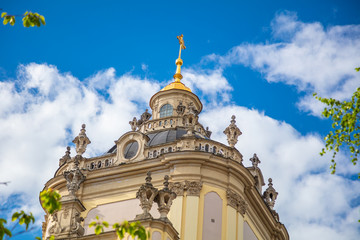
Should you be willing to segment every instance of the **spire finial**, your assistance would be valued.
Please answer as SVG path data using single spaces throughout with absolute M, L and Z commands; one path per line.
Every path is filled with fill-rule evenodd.
M 175 63 L 176 63 L 177 67 L 175 75 L 173 76 L 175 80 L 175 82 L 180 82 L 183 77 L 182 78 L 181 71 L 181 67 L 183 63 L 182 59 L 181 58 L 181 50 L 186 49 L 183 38 L 183 34 L 179 35 L 181 36 L 177 36 L 177 38 L 179 41 L 180 47 L 179 52 L 179 56 Z
M 87 136 L 86 133 L 86 125 L 84 124 L 82 124 L 82 129 L 81 129 L 79 134 L 73 141 L 74 144 L 75 142 L 77 155 L 82 155 L 86 150 L 87 145 L 91 143 L 91 142 Z
M 227 139 L 230 147 L 234 147 L 238 140 L 238 138 L 242 133 L 238 127 L 236 125 L 235 115 L 232 115 L 231 119 L 230 124 L 225 130 L 223 133 L 227 136 Z

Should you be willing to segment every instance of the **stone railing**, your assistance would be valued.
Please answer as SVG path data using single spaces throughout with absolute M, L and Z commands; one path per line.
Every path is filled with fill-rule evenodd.
M 145 156 L 150 159 L 155 158 L 167 153 L 183 151 L 198 151 L 210 153 L 219 156 L 237 161 L 241 163 L 242 161 L 242 157 L 241 153 L 236 150 L 235 148 L 231 148 L 220 143 L 211 140 L 203 139 L 187 140 L 182 139 L 165 145 L 155 146 L 145 149 Z

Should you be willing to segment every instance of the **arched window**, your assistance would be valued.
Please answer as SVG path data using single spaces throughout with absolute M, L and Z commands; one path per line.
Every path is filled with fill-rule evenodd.
M 168 152 L 172 152 L 172 147 L 169 147 L 168 150 Z
M 173 108 L 172 105 L 168 104 L 163 105 L 160 109 L 160 118 L 165 117 L 172 116 L 173 112 Z
M 209 145 L 207 143 L 205 146 L 205 151 L 208 152 L 209 152 Z
M 213 148 L 213 153 L 216 154 L 216 151 L 217 149 L 215 145 Z
M 157 157 L 157 150 L 154 150 L 153 155 L 154 158 Z

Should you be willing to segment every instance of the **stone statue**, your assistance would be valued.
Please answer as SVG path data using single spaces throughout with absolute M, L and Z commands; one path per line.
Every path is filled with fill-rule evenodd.
M 131 125 L 131 130 L 134 131 L 136 131 L 137 130 L 138 122 L 135 116 L 132 121 L 129 121 L 130 127 Z
M 183 105 L 181 100 L 179 103 L 179 104 L 176 109 L 177 114 L 180 116 L 184 114 L 186 108 L 187 107 Z

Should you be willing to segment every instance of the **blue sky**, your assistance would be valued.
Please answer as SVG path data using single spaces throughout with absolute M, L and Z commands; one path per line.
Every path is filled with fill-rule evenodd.
M 329 157 L 320 158 L 318 154 L 323 144 L 322 140 L 332 124 L 320 116 L 322 106 L 311 98 L 314 91 L 325 97 L 335 97 L 345 101 L 360 84 L 360 74 L 353 69 L 360 65 L 360 4 L 356 1 L 225 1 L 221 3 L 213 1 L 154 1 L 60 1 L 7 1 L 0 5 L 2 9 L 10 14 L 21 14 L 27 10 L 41 13 L 46 19 L 46 26 L 38 28 L 23 28 L 19 17 L 15 26 L 0 26 L 0 131 L 0 181 L 12 181 L 8 187 L 0 186 L 0 200 L 18 197 L 21 207 L 32 211 L 40 220 L 36 223 L 40 226 L 43 214 L 37 203 L 37 194 L 57 168 L 57 160 L 65 153 L 65 148 L 78 133 L 81 123 L 85 122 L 92 142 L 87 155 L 93 156 L 106 151 L 118 137 L 129 130 L 128 121 L 144 111 L 151 96 L 170 81 L 175 70 L 175 61 L 178 51 L 177 35 L 183 34 L 187 49 L 182 53 L 184 82 L 202 99 L 205 108 L 199 119 L 213 131 L 213 140 L 227 142 L 222 133 L 234 113 L 237 117 L 237 124 L 243 133 L 236 147 L 243 153 L 245 165 L 250 165 L 248 159 L 257 151 L 265 178 L 272 177 L 279 196 L 276 208 L 292 239 L 353 239 L 360 234 L 359 223 L 359 180 L 351 180 L 360 168 L 350 166 L 344 154 L 338 155 L 341 165 L 336 176 L 329 175 Z

